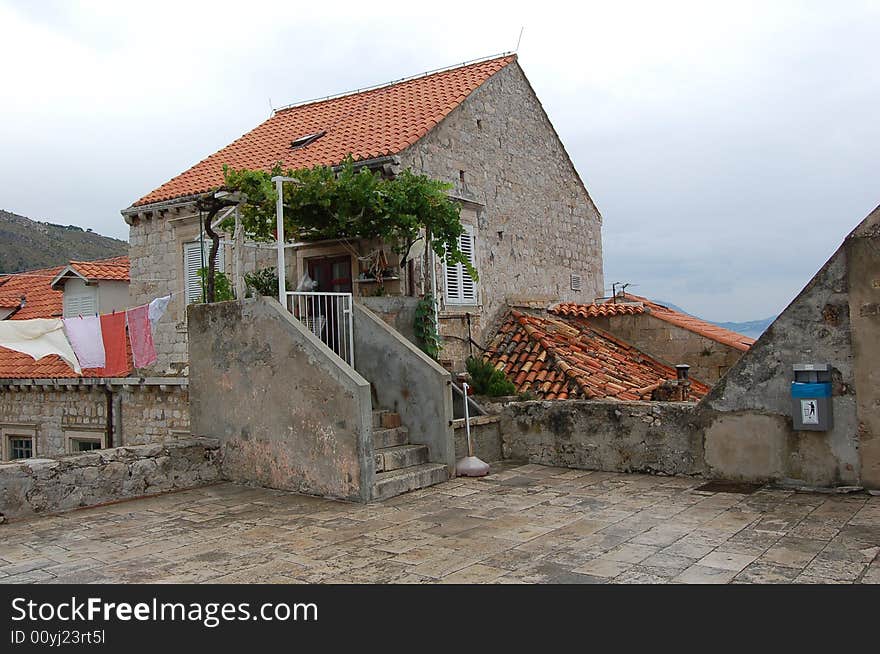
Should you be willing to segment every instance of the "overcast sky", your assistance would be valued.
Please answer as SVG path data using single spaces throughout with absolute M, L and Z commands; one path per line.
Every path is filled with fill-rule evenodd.
M 877 73 L 880 2 L 711 3 L 533 2 L 346 3 L 249 2 L 42 2 L 0 0 L 0 207 L 32 218 L 81 226 L 124 239 L 129 234 L 118 210 L 268 118 L 271 107 L 382 82 L 514 48 L 523 25 L 520 61 L 603 216 L 605 280 L 630 282 L 632 292 L 671 302 L 711 320 L 754 320 L 782 311 L 855 225 L 880 202 L 878 151 L 880 144 L 880 77 Z

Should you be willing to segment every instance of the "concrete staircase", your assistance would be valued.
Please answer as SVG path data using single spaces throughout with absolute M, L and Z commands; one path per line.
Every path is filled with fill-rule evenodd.
M 447 465 L 428 462 L 428 446 L 409 443 L 409 433 L 406 427 L 402 425 L 399 414 L 388 411 L 373 411 L 373 438 L 376 473 L 372 496 L 372 500 L 384 500 L 406 492 L 440 483 L 448 479 Z

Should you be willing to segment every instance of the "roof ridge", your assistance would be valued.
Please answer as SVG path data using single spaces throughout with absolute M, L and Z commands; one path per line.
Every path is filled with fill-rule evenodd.
M 415 80 L 487 62 L 509 58 L 515 60 L 517 56 L 515 52 L 508 51 L 487 56 L 444 67 L 422 72 L 398 79 L 360 88 L 287 104 L 273 110 L 273 115 L 297 108 L 370 92 L 394 86 Z

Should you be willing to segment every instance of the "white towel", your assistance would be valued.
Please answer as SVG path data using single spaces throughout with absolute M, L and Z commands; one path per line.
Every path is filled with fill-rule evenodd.
M 83 317 L 65 318 L 63 321 L 65 332 L 82 368 L 103 368 L 106 364 L 106 357 L 103 340 L 100 318 L 96 314 Z
M 82 374 L 82 369 L 63 329 L 63 323 L 61 319 L 31 319 L 29 320 L 8 320 L 0 321 L 0 346 L 29 355 L 36 360 L 51 354 L 55 354 L 61 357 L 78 374 Z
M 172 297 L 170 294 L 153 300 L 149 303 L 148 314 L 151 325 L 155 325 L 155 323 L 159 321 L 166 311 Z

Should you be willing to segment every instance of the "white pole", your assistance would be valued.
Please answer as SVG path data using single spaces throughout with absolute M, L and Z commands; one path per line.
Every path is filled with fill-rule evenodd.
M 469 385 L 465 382 L 463 382 L 464 411 L 465 417 L 466 434 L 468 447 L 468 455 L 472 458 L 474 455 L 473 447 L 471 437 L 469 418 L 468 393 Z
M 283 180 L 280 178 L 275 178 L 277 195 L 276 207 L 277 229 L 277 258 L 278 292 L 279 302 L 285 309 L 287 308 L 286 297 L 285 262 L 284 233 L 283 214 L 284 210 L 283 205 Z
M 437 295 L 436 272 L 436 266 L 435 253 L 433 249 L 431 249 L 431 274 L 432 298 L 434 317 L 434 323 L 439 341 L 440 330 L 439 319 L 439 301 Z M 430 243 L 425 244 L 430 248 Z

